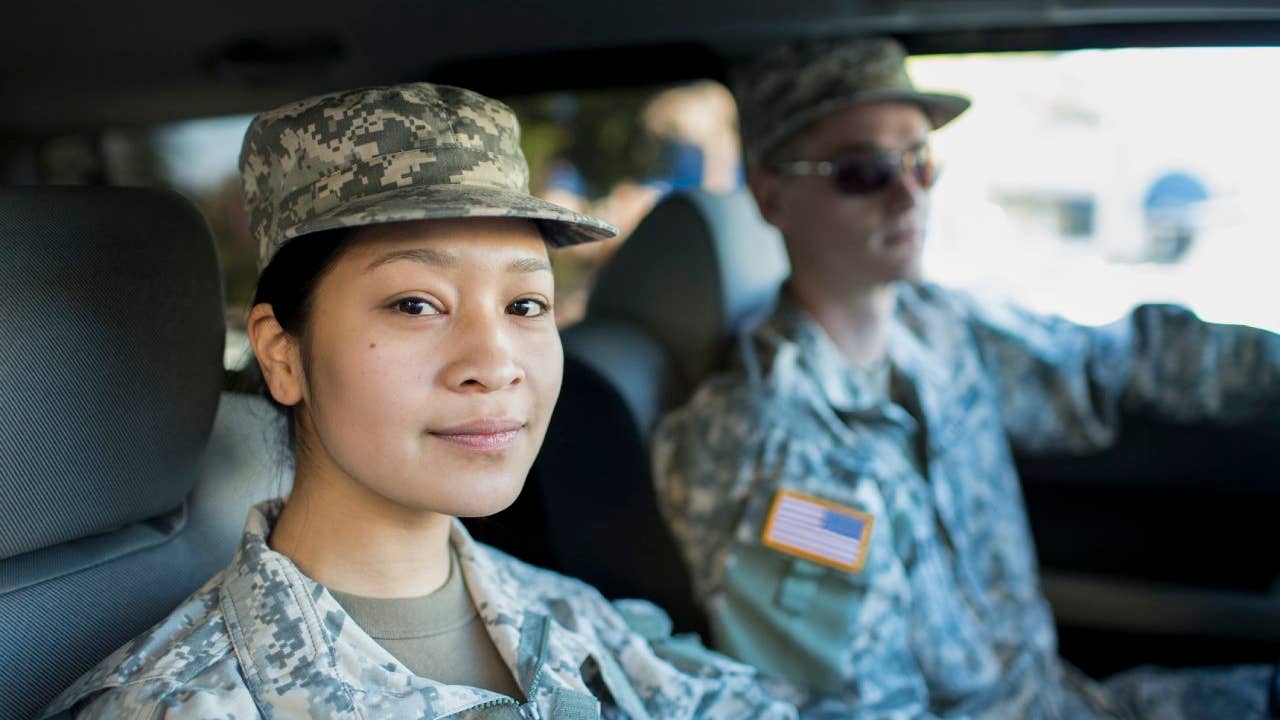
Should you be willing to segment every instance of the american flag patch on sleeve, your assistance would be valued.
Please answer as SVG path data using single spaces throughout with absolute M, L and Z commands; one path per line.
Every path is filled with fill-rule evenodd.
M 776 494 L 760 540 L 764 545 L 778 551 L 850 572 L 859 572 L 865 563 L 874 517 L 854 509 L 812 496 L 783 489 Z

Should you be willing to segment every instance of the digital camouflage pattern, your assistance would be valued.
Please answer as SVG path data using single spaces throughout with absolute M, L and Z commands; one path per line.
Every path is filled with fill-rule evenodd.
M 891 38 L 860 38 L 856 39 L 803 39 L 774 48 L 731 73 L 731 87 L 739 108 L 743 148 L 749 164 L 758 165 L 767 153 L 818 117 L 844 106 L 862 102 L 900 100 L 916 103 L 923 108 L 935 128 L 945 125 L 969 107 L 969 101 L 962 96 L 917 92 L 906 70 L 904 48 Z
M 422 83 L 356 89 L 301 100 L 255 116 L 245 136 L 240 157 L 242 191 L 262 269 L 288 239 L 320 230 L 419 219 L 475 217 L 513 217 L 535 219 L 552 247 L 616 236 L 616 229 L 606 223 L 538 199 L 528 193 L 528 169 L 520 147 L 520 129 L 514 113 L 502 103 L 465 89 Z
M 115 652 L 56 699 L 41 717 L 114 718 L 159 717 L 242 719 L 253 718 L 453 718 L 459 720 L 589 720 L 593 718 L 792 718 L 795 708 L 774 700 L 759 684 L 753 670 L 686 641 L 655 634 L 648 640 L 630 629 L 627 617 L 648 618 L 638 625 L 663 630 L 661 610 L 632 600 L 617 609 L 584 583 L 527 565 L 472 540 L 459 522 L 450 536 L 473 601 L 495 645 L 526 697 L 512 698 L 479 688 L 446 685 L 416 676 L 355 624 L 324 586 L 303 575 L 288 558 L 268 548 L 266 537 L 283 504 L 279 499 L 253 508 L 236 559 L 162 622 Z
M 1088 328 L 926 286 L 901 288 L 889 342 L 889 389 L 876 387 L 869 374 L 852 368 L 817 324 L 787 299 L 744 346 L 736 368 L 707 382 L 686 406 L 664 420 L 654 439 L 657 496 L 708 612 L 718 650 L 809 686 L 814 696 L 802 715 L 845 718 L 1259 718 L 1265 716 L 1267 667 L 1244 667 L 1199 672 L 1138 670 L 1100 685 L 1059 659 L 1051 611 L 1040 591 L 1035 553 L 1011 450 L 1083 452 L 1102 448 L 1114 440 L 1122 406 L 1178 420 L 1244 420 L 1266 407 L 1280 407 L 1280 337 L 1248 328 L 1205 324 L 1183 309 L 1151 305 L 1108 327 Z M 759 542 L 769 505 L 783 487 L 868 512 L 876 518 L 864 570 L 851 574 L 772 550 Z

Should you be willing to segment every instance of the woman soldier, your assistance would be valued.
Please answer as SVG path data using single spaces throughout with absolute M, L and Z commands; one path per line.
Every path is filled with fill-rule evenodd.
M 254 507 L 234 561 L 163 621 L 89 671 L 45 712 L 79 717 L 548 718 L 790 718 L 795 710 L 770 698 L 750 669 L 718 656 L 640 637 L 599 593 L 579 582 L 526 565 L 472 540 L 456 517 L 491 515 L 513 502 L 537 453 L 560 387 L 563 355 L 552 313 L 553 284 L 547 249 L 612 236 L 611 226 L 529 196 L 517 121 L 507 106 L 469 91 L 426 83 L 361 89 L 304 100 L 255 117 L 240 154 L 243 189 L 262 269 L 247 329 L 271 399 L 289 412 L 296 475 L 290 496 Z

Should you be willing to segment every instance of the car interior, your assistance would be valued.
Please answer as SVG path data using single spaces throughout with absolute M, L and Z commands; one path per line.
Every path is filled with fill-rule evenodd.
M 51 2 L 7 8 L 0 34 L 0 258 L 0 640 L 0 720 L 31 717 L 83 672 L 160 619 L 232 558 L 250 505 L 289 491 L 290 457 L 281 416 L 224 369 L 223 272 L 207 220 L 189 200 L 171 191 L 118 186 L 103 172 L 71 187 L 40 171 L 57 137 L 86 138 L 83 161 L 90 166 L 115 149 L 97 139 L 102 129 L 263 110 L 309 94 L 372 83 L 429 79 L 500 96 L 577 88 L 622 87 L 726 76 L 730 64 L 772 44 L 803 35 L 894 34 L 915 54 L 1133 47 L 1279 45 L 1280 6 L 1263 2 L 1056 0 L 1052 2 L 869 0 L 802 4 L 517 2 L 209 2 L 145 0 L 129 8 Z M 646 597 L 669 611 L 677 631 L 702 633 L 707 629 L 652 491 L 648 441 L 663 413 L 682 405 L 771 307 L 788 267 L 780 236 L 762 220 L 745 188 L 726 194 L 682 190 L 661 200 L 600 273 L 583 321 L 564 332 L 566 378 L 547 438 L 518 501 L 499 515 L 466 521 L 477 538 L 530 562 L 581 578 L 612 598 Z M 1058 622 L 1062 655 L 1095 677 L 1147 663 L 1170 666 L 1276 662 L 1280 655 L 1280 417 L 1280 412 L 1243 427 L 1174 425 L 1151 417 L 1127 416 L 1116 446 L 1091 456 L 1018 458 L 1045 589 Z

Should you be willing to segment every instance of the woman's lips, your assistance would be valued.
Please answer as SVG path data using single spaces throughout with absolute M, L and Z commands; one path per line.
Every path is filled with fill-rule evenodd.
M 510 447 L 524 426 L 521 422 L 507 419 L 473 421 L 444 429 L 428 431 L 430 435 L 453 445 L 470 450 L 484 452 L 500 452 Z

